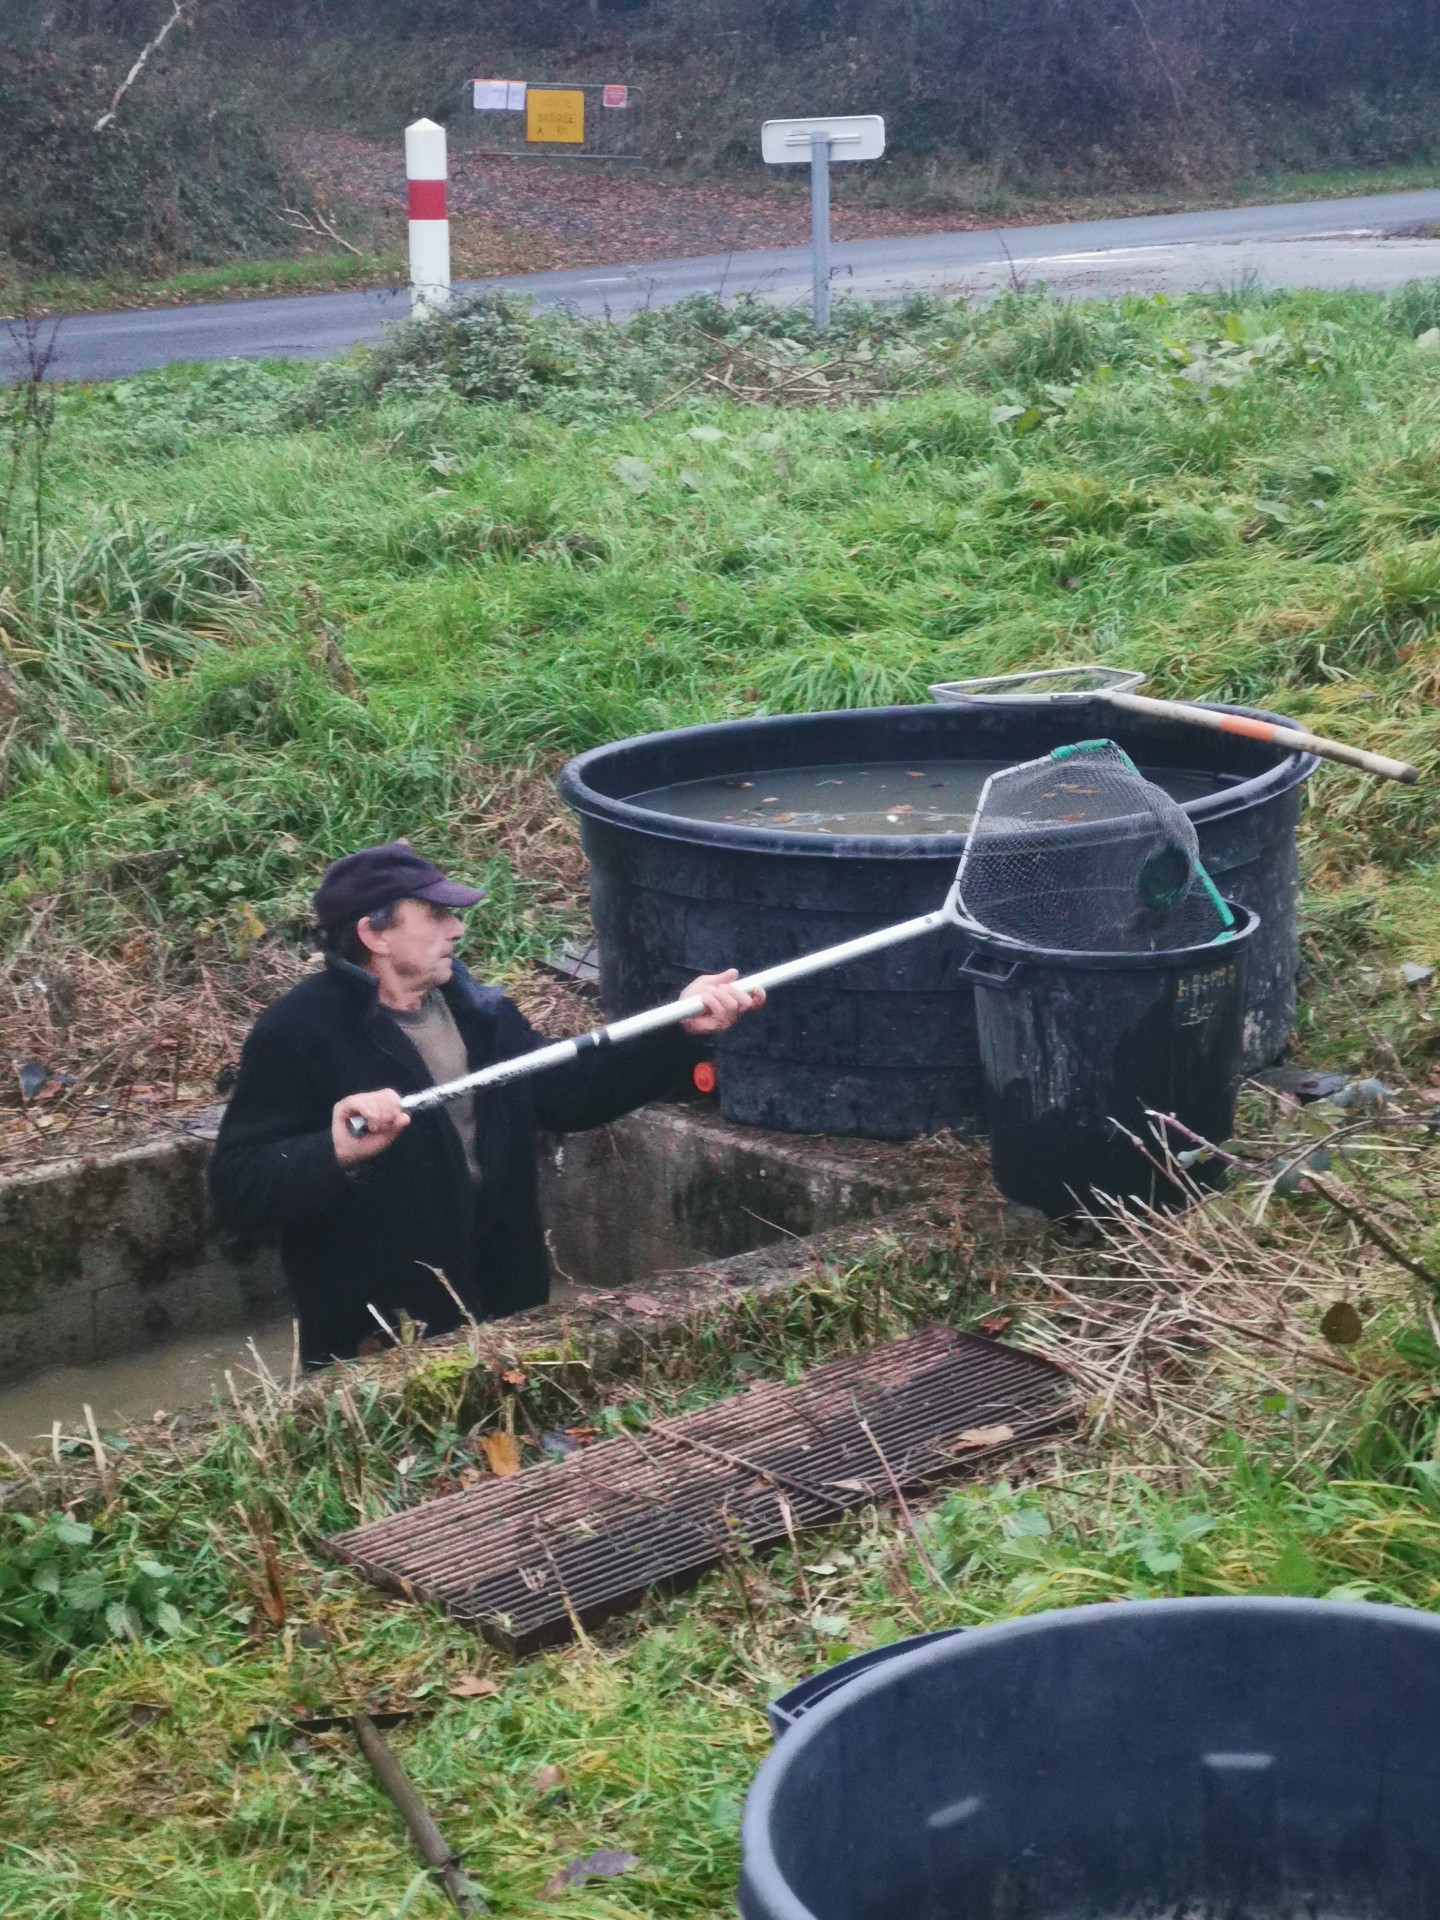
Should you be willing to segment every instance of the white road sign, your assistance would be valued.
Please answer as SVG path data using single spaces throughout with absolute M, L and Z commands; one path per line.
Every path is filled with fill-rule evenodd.
M 769 164 L 809 163 L 812 153 L 812 137 L 818 134 L 826 137 L 830 144 L 829 158 L 833 161 L 871 160 L 882 157 L 885 147 L 885 122 L 881 115 L 829 116 L 766 121 L 762 127 L 762 159 Z
M 480 111 L 509 111 L 524 112 L 526 104 L 526 83 L 491 79 L 476 79 L 472 82 L 474 108 Z

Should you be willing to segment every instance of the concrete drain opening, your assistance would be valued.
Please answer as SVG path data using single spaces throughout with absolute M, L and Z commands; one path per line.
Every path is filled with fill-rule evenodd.
M 963 1477 L 984 1462 L 1055 1432 L 1073 1421 L 1078 1403 L 1068 1378 L 1045 1360 L 954 1329 L 935 1328 L 818 1368 L 797 1385 L 757 1384 L 726 1402 L 590 1446 L 556 1465 L 527 1470 L 346 1532 L 327 1544 L 386 1590 L 437 1602 L 512 1654 L 564 1640 L 639 1601 L 651 1588 L 682 1589 L 737 1550 L 760 1552 L 860 1505 Z
M 209 1140 L 192 1134 L 91 1161 L 68 1161 L 0 1177 L 0 1442 L 22 1449 L 49 1438 L 58 1419 L 64 1436 L 86 1435 L 85 1404 L 107 1428 L 230 1398 L 227 1370 L 242 1389 L 258 1362 L 247 1344 L 253 1335 L 262 1361 L 283 1380 L 293 1360 L 289 1303 L 273 1251 L 224 1241 L 212 1232 L 206 1215 L 204 1172 Z M 886 1143 L 776 1134 L 723 1121 L 712 1108 L 650 1107 L 601 1130 L 546 1143 L 541 1158 L 542 1206 L 555 1262 L 555 1309 L 647 1292 L 672 1274 L 734 1261 L 734 1285 L 747 1283 L 746 1258 L 841 1228 L 882 1219 L 942 1191 L 950 1202 L 983 1180 L 983 1156 L 955 1142 Z

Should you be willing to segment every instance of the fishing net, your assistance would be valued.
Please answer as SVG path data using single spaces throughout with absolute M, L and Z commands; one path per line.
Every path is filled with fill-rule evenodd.
M 990 934 L 1045 949 L 1099 952 L 1165 951 L 1210 943 L 1226 936 L 1235 923 L 1200 862 L 1195 828 L 1180 806 L 1158 786 L 1143 777 L 1124 751 L 1109 740 L 1074 745 L 990 776 L 983 789 L 957 878 L 957 901 L 964 915 Z

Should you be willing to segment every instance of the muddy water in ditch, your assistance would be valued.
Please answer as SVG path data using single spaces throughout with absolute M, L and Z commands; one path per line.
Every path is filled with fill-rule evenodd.
M 157 1412 L 209 1407 L 216 1396 L 230 1405 L 227 1370 L 241 1393 L 256 1386 L 260 1361 L 278 1381 L 288 1382 L 294 1362 L 293 1322 L 288 1316 L 252 1329 L 221 1329 L 182 1338 L 148 1350 L 81 1367 L 54 1369 L 0 1390 L 0 1442 L 23 1453 L 39 1442 L 49 1443 L 56 1419 L 65 1438 L 86 1435 L 84 1407 L 88 1402 L 102 1432 L 151 1421 Z M 551 1286 L 551 1306 L 564 1307 L 606 1289 L 585 1287 L 557 1277 Z
M 684 819 L 832 835 L 886 836 L 965 834 L 969 829 L 985 779 L 1011 762 L 968 760 L 926 762 L 917 768 L 901 763 L 870 762 L 786 769 L 686 782 L 629 795 L 629 804 Z M 1144 769 L 1146 775 L 1182 804 L 1235 783 L 1227 778 L 1187 771 Z
M 151 1420 L 157 1411 L 209 1405 L 216 1392 L 228 1403 L 227 1368 L 241 1391 L 255 1384 L 256 1358 L 248 1342 L 252 1341 L 265 1365 L 280 1379 L 288 1380 L 292 1359 L 292 1322 L 287 1318 L 252 1331 L 230 1330 L 189 1337 L 154 1349 L 83 1367 L 55 1369 L 0 1391 L 0 1442 L 23 1452 L 40 1440 L 49 1441 L 56 1419 L 65 1437 L 86 1434 L 84 1407 L 88 1402 L 102 1431 Z

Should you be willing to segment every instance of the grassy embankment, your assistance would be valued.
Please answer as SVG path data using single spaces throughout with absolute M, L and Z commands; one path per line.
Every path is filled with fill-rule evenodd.
M 325 853 L 397 832 L 493 885 L 475 956 L 488 971 L 516 967 L 554 938 L 574 906 L 504 850 L 507 795 L 545 825 L 533 769 L 625 731 L 744 713 L 922 697 L 930 679 L 1084 655 L 1145 667 L 1158 688 L 1256 699 L 1419 762 L 1427 783 L 1411 793 L 1324 773 L 1306 827 L 1312 973 L 1301 1019 L 1304 1056 L 1379 1071 L 1421 1105 L 1435 1055 L 1428 986 L 1403 986 L 1398 963 L 1440 957 L 1433 781 L 1440 744 L 1440 356 L 1428 340 L 1440 292 L 1050 309 L 1039 300 L 846 319 L 846 387 L 918 389 L 865 406 L 757 411 L 691 395 L 644 413 L 703 371 L 718 314 L 647 318 L 629 336 L 559 320 L 438 327 L 346 368 L 185 371 L 62 396 L 38 530 L 17 493 L 0 614 L 6 653 L 5 944 L 31 970 L 84 950 L 145 974 L 162 933 L 177 968 L 295 931 Z M 297 1752 L 245 1734 L 272 1709 L 368 1694 L 437 1707 L 402 1743 L 407 1763 L 502 1911 L 525 1911 L 556 1866 L 605 1844 L 642 1856 L 643 1869 L 565 1899 L 573 1913 L 699 1915 L 724 1911 L 735 1875 L 735 1805 L 765 1741 L 757 1704 L 785 1680 L 839 1651 L 923 1626 L 1133 1591 L 1336 1591 L 1440 1605 L 1434 1413 L 1440 1362 L 1425 1301 L 1317 1198 L 1276 1196 L 1257 1225 L 1254 1181 L 1181 1231 L 1037 1252 L 1040 1280 L 956 1227 L 927 1253 L 894 1246 L 679 1346 L 629 1381 L 567 1380 L 598 1425 L 704 1398 L 938 1315 L 966 1323 L 1005 1306 L 1020 1337 L 1066 1353 L 1092 1400 L 1090 1444 L 1052 1457 L 1034 1488 L 956 1494 L 927 1526 L 936 1585 L 891 1515 L 860 1517 L 793 1564 L 736 1567 L 606 1633 L 597 1648 L 511 1668 L 451 1625 L 376 1595 L 313 1555 L 313 1538 L 473 1463 L 475 1419 L 527 1429 L 504 1382 L 466 1400 L 456 1359 L 424 1361 L 406 1386 L 335 1388 L 298 1410 L 278 1388 L 187 1463 L 137 1443 L 126 1458 L 136 1477 L 80 1530 L 0 1530 L 0 1628 L 9 1656 L 0 1732 L 8 1815 L 0 1860 L 0 1913 L 31 1916 L 439 1915 L 387 1810 L 343 1741 Z M 1439 1267 L 1428 1134 L 1373 1132 L 1339 1170 L 1420 1264 Z M 1356 1116 L 1281 1117 L 1255 1106 L 1245 1124 L 1257 1166 Z M 581 1417 L 522 1350 L 525 1408 L 537 1428 Z M 752 350 L 774 364 L 809 347 L 800 322 L 760 319 Z M 1316 1322 L 1340 1298 L 1359 1312 L 1359 1344 L 1327 1347 Z M 1138 1378 L 1122 1364 L 1156 1299 L 1165 1307 Z M 256 1570 L 273 1528 L 286 1616 Z M 493 1697 L 449 1691 L 475 1672 L 499 1683 Z M 323 1624 L 338 1655 L 306 1645 L 300 1623 Z
M 834 372 L 835 392 L 916 390 L 875 404 L 766 411 L 721 404 L 704 383 L 657 412 L 657 401 L 701 377 L 723 331 L 755 326 L 753 377 L 808 350 L 795 316 L 644 315 L 630 331 L 494 312 L 319 372 L 226 365 L 65 392 L 47 459 L 43 566 L 33 567 L 26 488 L 16 493 L 4 604 L 9 670 L 0 934 L 19 938 L 42 904 L 46 939 L 162 927 L 173 948 L 214 933 L 297 927 L 324 851 L 392 832 L 493 870 L 484 960 L 507 966 L 553 937 L 558 916 L 475 830 L 496 783 L 626 732 L 745 713 L 923 698 L 931 680 L 1075 656 L 1143 667 L 1157 690 L 1252 700 L 1436 767 L 1440 547 L 1435 543 L 1440 357 L 1423 339 L 1440 299 L 1424 286 L 1387 303 L 1365 296 L 1052 308 L 1026 297 L 979 316 L 943 306 L 846 318 L 853 363 Z M 1352 963 L 1424 959 L 1440 942 L 1430 848 L 1438 813 L 1432 787 L 1385 789 L 1328 770 L 1317 778 L 1307 838 L 1312 926 Z M 1364 1045 L 1328 1001 L 1308 1011 L 1304 1045 L 1358 1059 Z M 1373 1022 L 1405 1032 L 1416 1001 L 1379 980 Z
M 1440 1607 L 1440 1519 L 1435 1412 L 1440 1352 L 1404 1282 L 1313 1201 L 1277 1199 L 1257 1229 L 1257 1185 L 1156 1236 L 1144 1224 L 1089 1252 L 1037 1248 L 1037 1271 L 1013 1277 L 1014 1249 L 972 1245 L 963 1218 L 928 1251 L 878 1239 L 868 1257 L 820 1270 L 794 1294 L 668 1338 L 627 1378 L 585 1365 L 585 1349 L 531 1336 L 468 1384 L 464 1349 L 294 1397 L 272 1381 L 197 1454 L 173 1456 L 157 1433 L 133 1435 L 108 1498 L 67 1461 L 71 1497 L 92 1488 L 84 1523 L 0 1521 L 0 1749 L 8 1815 L 0 1847 L 0 1912 L 24 1920 L 249 1920 L 388 1920 L 446 1912 L 346 1736 L 292 1742 L 273 1721 L 342 1706 L 411 1707 L 419 1717 L 393 1738 L 412 1776 L 498 1913 L 535 1913 L 551 1876 L 603 1846 L 637 1858 L 632 1872 L 561 1897 L 561 1910 L 591 1920 L 730 1912 L 740 1799 L 767 1745 L 762 1703 L 797 1677 L 859 1648 L 941 1625 L 975 1625 L 1063 1604 L 1181 1594 L 1289 1593 Z M 315 1551 L 315 1537 L 453 1486 L 482 1469 L 477 1429 L 517 1434 L 527 1470 L 546 1470 L 528 1434 L 575 1422 L 609 1434 L 938 1319 L 994 1326 L 997 1307 L 1016 1337 L 1073 1365 L 1089 1404 L 1086 1439 L 1031 1454 L 1018 1477 L 919 1506 L 924 1559 L 897 1514 L 872 1509 L 762 1565 L 741 1554 L 691 1596 L 651 1603 L 578 1647 L 515 1664 L 438 1614 L 383 1597 Z M 1398 1153 L 1395 1134 L 1364 1139 L 1345 1173 L 1393 1223 L 1435 1208 L 1434 1149 Z M 1328 1346 L 1316 1326 L 1342 1300 L 1358 1315 L 1359 1344 Z M 1287 1123 L 1291 1150 L 1325 1123 Z

